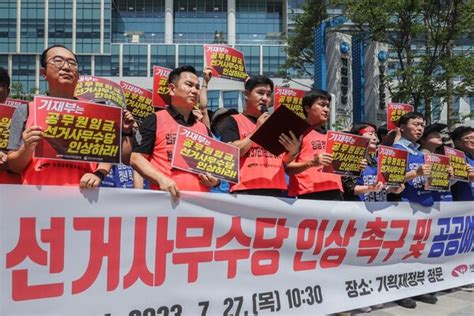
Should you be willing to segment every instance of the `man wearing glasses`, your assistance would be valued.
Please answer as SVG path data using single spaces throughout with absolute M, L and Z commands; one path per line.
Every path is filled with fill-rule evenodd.
M 464 152 L 466 156 L 466 162 L 468 167 L 469 175 L 469 182 L 458 181 L 451 186 L 451 190 L 453 197 L 453 201 L 474 201 L 474 128 L 467 126 L 460 126 L 451 132 L 450 136 L 453 141 L 455 148 Z
M 43 132 L 40 127 L 33 124 L 32 108 L 35 104 L 31 102 L 28 106 L 18 107 L 14 113 L 10 130 L 8 161 L 9 170 L 21 174 L 22 184 L 47 185 L 78 185 L 82 188 L 91 188 L 99 186 L 104 176 L 109 172 L 111 165 L 104 163 L 90 163 L 34 158 L 33 154 L 36 146 L 43 136 Z M 75 54 L 67 48 L 61 45 L 55 45 L 45 49 L 40 58 L 41 65 L 40 74 L 48 82 L 48 96 L 75 100 L 74 93 L 79 77 L 78 64 Z

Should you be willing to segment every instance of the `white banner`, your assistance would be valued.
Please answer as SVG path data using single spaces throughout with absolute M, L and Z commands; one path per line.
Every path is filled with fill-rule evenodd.
M 166 315 L 202 315 L 305 314 L 318 315 L 353 309 L 472 283 L 474 270 L 473 242 L 474 234 L 474 204 L 457 202 L 436 204 L 432 209 L 410 204 L 329 202 L 218 194 L 184 193 L 179 203 L 173 205 L 167 193 L 126 189 L 105 189 L 84 191 L 71 187 L 2 186 L 0 190 L 0 296 L 0 315 L 128 315 L 133 316 Z

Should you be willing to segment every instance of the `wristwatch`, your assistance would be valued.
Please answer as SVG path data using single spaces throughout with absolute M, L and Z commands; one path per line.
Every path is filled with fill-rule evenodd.
M 97 176 L 101 181 L 102 182 L 105 177 L 106 174 L 105 174 L 98 169 L 99 170 L 97 170 L 94 172 L 92 173 Z

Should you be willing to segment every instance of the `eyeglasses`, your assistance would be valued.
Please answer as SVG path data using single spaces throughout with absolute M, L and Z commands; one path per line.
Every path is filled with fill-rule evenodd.
M 48 59 L 47 63 L 49 63 L 53 65 L 57 68 L 59 69 L 62 68 L 66 62 L 71 69 L 76 69 L 78 68 L 78 64 L 76 60 L 71 58 L 66 59 L 60 56 L 54 56 L 49 59 Z
M 461 139 L 465 142 L 474 142 L 474 136 L 467 136 L 462 138 Z

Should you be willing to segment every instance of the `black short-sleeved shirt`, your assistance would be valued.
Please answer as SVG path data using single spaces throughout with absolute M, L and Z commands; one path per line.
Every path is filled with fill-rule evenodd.
M 231 116 L 226 116 L 228 117 L 223 118 L 220 127 L 220 131 L 221 141 L 226 142 L 226 143 L 235 141 L 240 140 L 240 135 L 237 123 L 235 119 Z M 247 115 L 244 114 L 245 116 L 255 124 L 256 124 L 257 120 L 257 118 Z
M 156 132 L 157 124 L 158 124 L 155 113 L 145 118 L 142 122 L 133 140 L 133 152 L 151 155 L 153 152 L 155 144 Z M 187 121 L 186 122 L 184 118 L 173 106 L 169 106 L 166 110 L 173 118 L 179 125 L 190 127 L 194 125 L 197 121 L 195 116 L 191 113 Z M 208 128 L 208 135 L 212 138 L 212 134 Z

